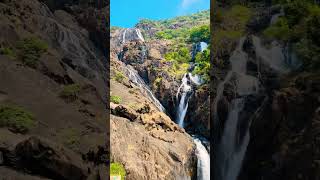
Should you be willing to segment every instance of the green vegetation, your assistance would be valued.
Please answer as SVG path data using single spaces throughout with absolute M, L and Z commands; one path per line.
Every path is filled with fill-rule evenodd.
M 208 48 L 208 49 L 198 53 L 195 58 L 195 63 L 196 61 L 197 65 L 194 70 L 193 72 L 194 74 L 198 74 L 202 76 L 203 80 L 205 80 L 207 83 L 210 79 L 210 73 L 209 75 L 210 69 L 210 48 Z
M 292 1 L 281 1 L 284 8 L 285 16 L 273 25 L 268 28 L 264 31 L 264 35 L 268 38 L 274 38 L 282 41 L 286 44 L 290 45 L 294 50 L 297 54 L 299 58 L 303 61 L 303 68 L 306 70 L 312 70 L 310 71 L 318 70 L 320 66 L 320 7 L 311 0 L 294 0 Z
M 60 97 L 61 97 L 69 101 L 74 101 L 78 98 L 77 97 L 81 90 L 81 86 L 78 84 L 69 84 L 71 85 L 66 85 L 64 86 L 62 91 L 60 93 Z
M 118 71 L 115 73 L 115 74 L 114 78 L 117 82 L 122 83 L 123 81 L 126 77 L 122 72 Z
M 202 11 L 191 15 L 185 16 L 180 16 L 175 18 L 164 20 L 156 21 L 147 19 L 143 19 L 137 24 L 142 26 L 153 27 L 159 30 L 154 37 L 146 37 L 147 39 L 149 38 L 166 39 L 175 40 L 180 42 L 185 41 L 183 42 L 189 41 L 189 39 L 191 31 L 189 30 L 195 27 L 201 27 L 201 26 L 206 24 L 207 26 L 209 23 L 210 15 L 210 11 L 208 10 L 206 11 Z M 144 33 L 143 30 L 142 33 Z
M 80 143 L 80 134 L 78 129 L 72 128 L 67 128 L 69 129 L 65 129 L 62 133 L 62 135 L 64 140 L 65 146 L 66 144 L 69 148 L 73 149 L 76 149 L 77 147 Z
M 126 173 L 125 169 L 123 165 L 119 163 L 113 162 L 112 164 L 111 162 L 110 169 L 110 175 L 113 176 L 119 176 L 119 175 L 121 176 L 121 180 L 124 180 L 126 175 Z
M 201 26 L 197 26 L 190 28 L 186 28 L 170 29 L 166 29 L 162 31 L 158 31 L 156 34 L 156 38 L 161 39 L 168 39 L 175 40 L 179 42 L 183 42 L 187 43 L 189 42 L 194 43 L 201 42 L 201 41 L 209 43 L 210 39 L 210 30 L 209 25 L 199 25 Z
M 227 11 L 224 17 L 224 21 L 228 27 L 226 29 L 237 31 L 239 31 L 242 33 L 244 33 L 246 26 L 247 23 L 253 14 L 251 10 L 247 7 L 239 5 L 236 5 L 231 8 L 231 9 Z
M 186 40 L 190 32 L 189 31 L 187 28 L 181 28 L 177 29 L 166 29 L 162 31 L 158 31 L 156 34 L 156 38 L 161 39 L 175 39 Z
M 182 16 L 171 19 L 156 21 L 145 19 L 140 20 L 139 25 L 146 27 L 153 27 L 158 30 L 154 37 L 149 38 L 164 39 L 171 40 L 171 44 L 170 49 L 167 54 L 164 55 L 165 61 L 171 65 L 170 67 L 166 67 L 157 70 L 162 70 L 179 79 L 182 78 L 185 73 L 188 72 L 189 64 L 192 60 L 191 51 L 192 44 L 201 42 L 205 42 L 210 43 L 210 12 L 209 10 L 203 11 L 190 15 L 186 16 Z M 194 73 L 200 73 L 203 75 L 208 74 L 208 68 L 208 64 L 203 62 L 207 60 L 202 60 L 198 59 L 199 63 L 199 67 L 197 69 Z M 161 79 L 156 79 L 153 85 L 156 86 L 161 82 Z M 204 70 L 200 70 L 201 68 L 205 68 Z
M 271 26 L 268 28 L 263 32 L 266 37 L 271 38 L 275 38 L 279 40 L 286 41 L 290 40 L 289 39 L 290 30 L 289 27 L 287 20 L 285 18 L 281 18 L 272 26 Z
M 154 81 L 154 85 L 153 83 L 154 87 L 159 87 L 161 84 L 163 79 L 161 78 L 163 77 L 157 77 Z
M 244 36 L 246 29 L 246 25 L 250 19 L 252 17 L 253 13 L 251 9 L 245 6 L 239 5 L 235 5 L 230 8 L 225 9 L 219 8 L 216 12 L 217 17 L 214 22 L 215 27 L 211 33 L 214 38 L 213 38 L 211 46 L 214 51 L 212 52 L 217 60 L 222 59 L 225 55 L 231 53 L 227 51 L 233 49 L 235 44 L 240 37 Z M 220 65 L 224 63 L 221 61 L 214 61 L 218 64 L 215 65 Z M 232 1 L 232 5 L 237 1 Z
M 122 102 L 122 98 L 120 96 L 116 96 L 112 95 L 111 94 L 110 101 L 116 104 L 120 104 Z
M 171 61 L 177 61 L 179 63 L 187 63 L 191 61 L 191 57 L 190 53 L 191 54 L 188 48 L 186 47 L 182 47 L 180 48 L 176 51 L 175 51 L 165 54 L 165 59 Z
M 0 54 L 10 56 L 8 57 L 15 58 L 16 56 L 16 55 L 13 49 L 11 48 L 6 47 L 2 47 L 1 49 L 0 47 Z
M 138 24 L 139 25 L 146 25 L 159 28 L 162 29 L 173 29 L 171 28 L 175 25 L 179 25 L 179 27 L 183 27 L 188 28 L 193 27 L 197 25 L 204 24 L 209 24 L 210 11 L 208 10 L 204 10 L 206 11 L 201 11 L 197 13 L 191 14 L 193 15 L 181 16 L 170 19 L 156 21 L 147 19 L 141 19 Z
M 27 133 L 30 129 L 36 125 L 36 122 L 33 114 L 20 107 L 10 105 L 1 105 L 0 108 L 0 127 L 8 127 L 14 131 L 20 133 Z
M 20 55 L 23 63 L 28 66 L 36 69 L 40 56 L 47 51 L 48 47 L 48 45 L 43 41 L 37 38 L 27 38 L 20 41 L 19 41 L 17 45 L 17 49 L 20 51 Z
M 170 74 L 173 76 L 174 76 L 178 79 L 181 79 L 185 73 L 189 72 L 188 71 L 189 65 L 190 67 L 189 63 L 184 63 L 180 64 L 176 62 L 173 62 L 173 64 L 170 68 L 166 69 L 165 70 Z
M 200 25 L 202 26 L 198 26 L 191 29 L 190 34 L 190 41 L 194 43 L 201 42 L 211 43 L 210 42 L 210 29 L 209 25 Z

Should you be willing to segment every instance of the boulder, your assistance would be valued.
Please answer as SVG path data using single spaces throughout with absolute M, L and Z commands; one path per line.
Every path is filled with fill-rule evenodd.
M 0 129 L 1 138 L 0 139 L 0 149 L 3 154 L 4 160 L 3 164 L 6 166 L 13 167 L 19 170 L 26 169 L 34 174 L 37 174 L 46 177 L 56 179 L 84 180 L 88 177 L 90 166 L 86 165 L 82 160 L 79 155 L 61 146 L 47 140 L 34 136 L 26 136 L 18 135 L 14 134 L 9 131 L 4 129 Z

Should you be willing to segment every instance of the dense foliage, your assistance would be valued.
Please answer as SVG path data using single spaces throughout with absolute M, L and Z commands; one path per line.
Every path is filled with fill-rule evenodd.
M 320 68 L 320 39 L 319 41 L 320 33 L 320 8 L 318 4 L 313 4 L 314 1 L 306 0 L 296 0 L 289 2 L 281 2 L 284 8 L 285 16 L 279 19 L 276 23 L 265 30 L 264 33 L 268 38 L 274 38 L 280 40 L 289 45 L 293 47 L 295 51 L 303 62 L 305 70 L 316 70 Z
M 198 74 L 202 76 L 204 81 L 209 81 L 210 63 L 210 48 L 208 48 L 208 49 L 198 53 L 197 54 L 195 57 L 195 61 L 197 65 L 194 70 L 193 72 L 194 74 Z
M 230 54 L 222 50 L 232 49 L 235 42 L 241 37 L 245 34 L 246 29 L 246 25 L 253 14 L 251 9 L 247 7 L 239 5 L 235 5 L 231 7 L 224 9 L 219 8 L 216 13 L 216 17 L 214 23 L 215 28 L 212 32 L 213 39 L 212 44 L 214 52 L 213 53 L 218 63 L 222 63 L 218 59 L 218 57 L 223 57 L 225 53 Z M 221 14 L 223 10 L 223 15 Z
M 210 64 L 209 61 L 209 50 L 203 53 L 199 53 L 196 57 L 192 58 L 193 50 L 193 45 L 202 42 L 210 43 L 210 12 L 209 10 L 203 11 L 190 15 L 184 16 L 180 16 L 175 18 L 164 20 L 155 21 L 146 19 L 142 19 L 136 26 L 138 27 L 142 27 L 142 33 L 144 32 L 143 28 L 147 27 L 148 31 L 151 29 L 155 30 L 155 34 L 151 37 L 146 37 L 149 39 L 154 39 L 161 40 L 163 39 L 172 41 L 169 50 L 164 56 L 166 62 L 170 65 L 157 70 L 163 70 L 174 76 L 179 79 L 187 72 L 190 66 L 189 63 L 193 61 L 196 61 L 197 66 L 195 71 L 192 73 L 200 74 L 206 77 L 208 76 Z

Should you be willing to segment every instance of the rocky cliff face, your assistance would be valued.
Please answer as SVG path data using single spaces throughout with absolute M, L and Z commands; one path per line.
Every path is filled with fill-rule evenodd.
M 4 158 L 1 164 L 5 166 L 1 171 L 19 179 L 32 178 L 25 174 L 32 173 L 32 177 L 41 176 L 41 178 L 56 179 L 69 179 L 106 178 L 104 174 L 109 169 L 103 165 L 108 159 L 107 146 L 105 140 L 107 125 L 106 121 L 107 115 L 105 109 L 106 102 L 107 80 L 104 75 L 108 72 L 105 54 L 108 43 L 98 42 L 97 38 L 108 34 L 103 27 L 108 23 L 105 16 L 108 8 L 107 4 L 95 9 L 95 6 L 80 6 L 75 2 L 59 1 L 53 6 L 52 1 L 22 0 L 8 0 L 0 2 L 0 17 L 1 21 L 0 44 L 1 49 L 0 76 L 1 106 L 19 106 L 33 115 L 36 125 L 30 127 L 25 136 L 18 135 L 15 130 L 2 124 L 1 129 L 1 137 L 11 136 L 13 142 L 20 142 L 9 147 L 5 146 L 0 148 L 0 153 Z M 35 159 L 35 163 L 31 170 L 27 162 Z M 61 165 L 57 166 L 47 163 L 48 159 Z M 6 145 L 5 138 L 0 143 Z M 21 162 L 11 162 L 20 158 Z M 54 141 L 58 145 L 52 145 Z M 4 130 L 9 128 L 10 132 Z
M 127 173 L 126 179 L 194 179 L 196 175 L 196 165 L 195 146 L 190 136 L 170 119 L 167 115 L 159 110 L 148 97 L 145 91 L 143 91 L 126 76 L 127 65 L 117 58 L 117 53 L 111 51 L 111 97 L 117 97 L 122 100 L 119 102 L 111 102 L 111 148 L 111 162 L 119 162 L 124 165 Z M 121 79 L 118 78 L 120 73 L 124 75 Z
M 272 94 L 270 102 L 261 115 L 261 118 L 256 119 L 251 128 L 252 139 L 248 151 L 247 162 L 244 168 L 244 172 L 242 178 L 246 179 L 248 176 L 256 178 L 263 177 L 273 179 L 315 179 L 319 178 L 318 167 L 316 160 L 319 154 L 317 149 L 317 131 L 318 111 L 319 103 L 318 99 L 319 95 L 319 80 L 316 75 L 299 74 L 295 75 L 293 79 L 289 78 L 282 81 L 292 85 L 286 85 Z

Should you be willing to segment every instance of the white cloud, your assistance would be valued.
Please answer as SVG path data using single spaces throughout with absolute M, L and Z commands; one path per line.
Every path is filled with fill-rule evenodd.
M 182 9 L 187 9 L 192 5 L 195 3 L 199 2 L 201 0 L 182 0 L 182 4 L 181 5 Z

